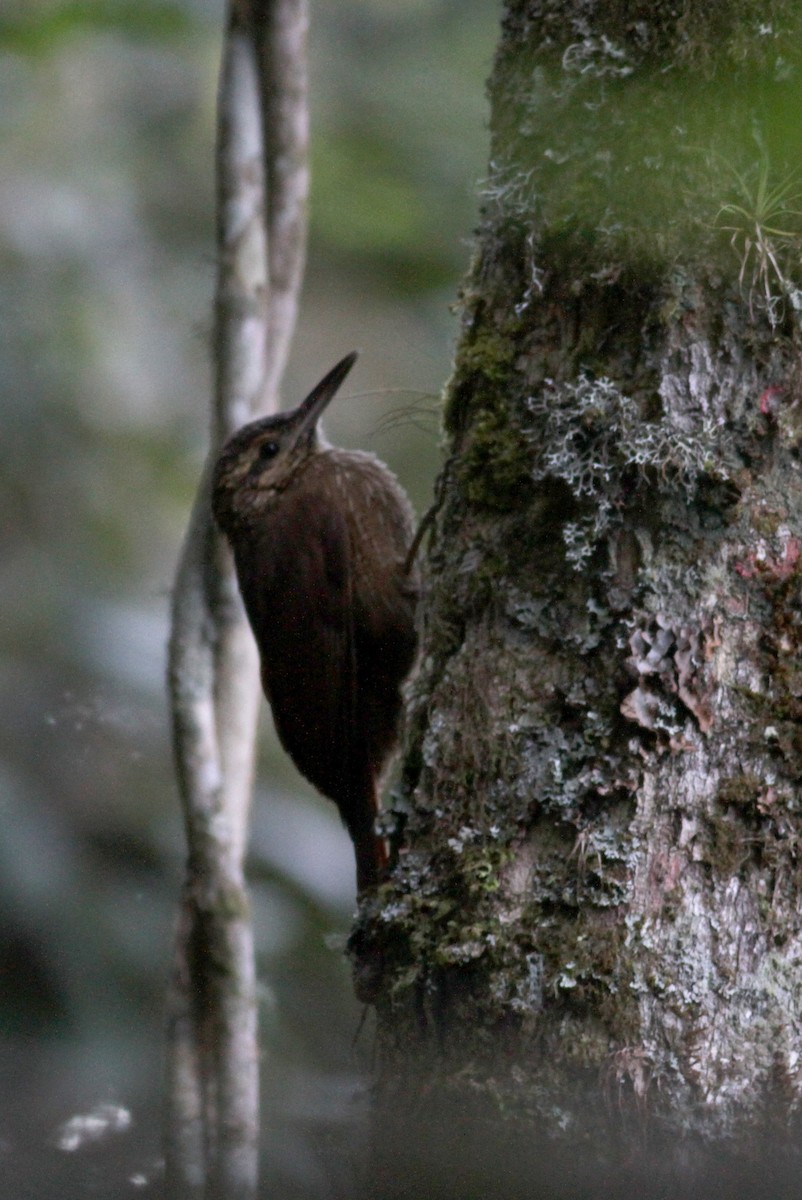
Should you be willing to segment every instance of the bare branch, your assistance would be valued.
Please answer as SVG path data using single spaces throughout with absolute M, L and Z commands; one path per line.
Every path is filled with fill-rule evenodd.
M 296 320 L 298 299 L 305 261 L 306 237 L 306 213 L 309 184 L 308 149 L 309 132 L 307 92 L 308 88 L 306 43 L 309 21 L 307 0 L 262 0 L 257 6 L 258 46 L 262 68 L 262 78 L 272 80 L 272 86 L 263 89 L 262 98 L 266 157 L 268 254 L 270 279 L 267 360 L 263 399 L 268 406 L 273 402 L 283 373 Z
M 269 281 L 268 276 L 264 153 L 258 51 L 248 4 L 231 4 L 218 98 L 217 187 L 217 225 L 218 273 L 215 303 L 215 391 L 213 448 L 251 417 L 265 372 Z
M 241 605 L 229 554 L 213 525 L 209 501 L 212 466 L 220 443 L 257 411 L 273 411 L 294 325 L 304 257 L 306 192 L 308 187 L 305 44 L 306 3 L 231 1 L 220 82 L 217 162 L 217 234 L 219 261 L 215 309 L 215 393 L 210 454 L 198 490 L 176 579 L 168 661 L 176 764 L 189 850 L 187 875 L 178 922 L 173 974 L 168 1001 L 168 1102 L 167 1169 L 169 1195 L 179 1197 L 210 1196 L 248 1200 L 256 1193 L 258 1154 L 258 1054 L 253 943 L 243 871 L 252 783 L 259 687 L 257 654 Z M 267 217 L 265 188 L 271 189 Z

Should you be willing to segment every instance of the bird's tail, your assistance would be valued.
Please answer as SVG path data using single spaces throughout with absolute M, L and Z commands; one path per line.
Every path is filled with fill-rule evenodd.
M 356 859 L 357 889 L 358 895 L 377 886 L 385 876 L 389 862 L 386 846 L 383 838 L 372 832 L 354 840 Z
M 341 807 L 355 849 L 357 884 L 357 890 L 360 894 L 378 885 L 386 875 L 389 860 L 385 840 L 375 831 L 375 820 L 378 813 L 377 789 L 374 780 L 365 781 L 364 793 L 357 802 L 348 805 L 347 810 Z M 346 816 L 346 810 L 351 817 Z

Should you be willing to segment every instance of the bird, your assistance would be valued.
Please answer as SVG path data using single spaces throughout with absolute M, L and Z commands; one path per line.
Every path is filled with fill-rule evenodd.
M 414 530 L 413 509 L 406 493 L 390 469 L 373 453 L 331 446 L 320 429 L 320 419 L 357 359 L 355 351 L 336 364 L 295 410 L 251 421 L 232 435 L 221 450 L 212 475 L 213 517 L 231 546 L 241 596 L 259 650 L 262 682 L 280 742 L 303 776 L 336 804 L 354 845 L 358 895 L 376 886 L 385 876 L 388 862 L 385 844 L 375 828 L 382 777 L 397 743 L 404 681 L 413 667 L 417 648 L 416 615 L 420 580 L 410 552 Z

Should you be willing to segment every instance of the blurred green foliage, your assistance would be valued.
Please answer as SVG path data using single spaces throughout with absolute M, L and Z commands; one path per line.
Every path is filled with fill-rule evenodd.
M 132 1105 L 143 1131 L 158 1118 L 163 994 L 184 845 L 171 764 L 163 680 L 169 589 L 205 446 L 210 375 L 208 346 L 214 267 L 212 196 L 215 95 L 223 6 L 210 1 L 29 3 L 5 4 L 0 15 L 0 103 L 5 141 L 0 203 L 1 589 L 0 699 L 0 1056 L 15 1093 L 0 1100 L 0 1142 L 14 1157 L 31 1125 L 41 1137 L 77 1109 L 113 1098 Z M 449 368 L 454 321 L 449 308 L 468 258 L 477 179 L 486 171 L 483 79 L 490 69 L 498 13 L 486 0 L 321 0 L 313 5 L 310 37 L 314 176 L 308 274 L 286 397 L 291 404 L 342 354 L 358 345 L 363 357 L 328 425 L 331 438 L 375 450 L 395 468 L 422 509 L 438 462 L 438 394 Z M 351 1049 L 360 1016 L 340 950 L 354 901 L 351 849 L 333 810 L 299 779 L 276 744 L 266 715 L 254 823 L 252 875 L 262 980 L 269 1160 L 285 1195 L 320 1195 L 326 1181 L 313 1151 L 321 1131 L 348 1127 L 359 1068 L 370 1059 L 370 1031 Z
M 74 34 L 95 30 L 102 32 L 113 31 L 129 37 L 149 39 L 163 39 L 189 32 L 191 19 L 184 6 L 164 0 L 152 0 L 139 3 L 134 0 L 112 3 L 107 0 L 76 0 L 72 3 L 59 3 L 55 0 L 37 0 L 33 3 L 12 3 L 0 16 L 0 48 L 23 54 L 58 53 L 60 42 Z

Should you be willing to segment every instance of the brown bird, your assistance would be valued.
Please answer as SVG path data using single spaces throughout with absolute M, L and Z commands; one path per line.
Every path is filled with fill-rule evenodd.
M 230 438 L 216 463 L 212 501 L 215 518 L 232 546 L 240 589 L 260 653 L 262 681 L 281 743 L 303 775 L 337 805 L 355 846 L 358 891 L 375 886 L 387 864 L 386 849 L 374 828 L 382 773 L 396 742 L 401 705 L 400 688 L 413 663 L 416 647 L 417 574 L 406 561 L 414 532 L 411 504 L 392 472 L 373 454 L 332 447 L 322 436 L 317 422 L 357 358 L 354 352 L 337 364 L 295 411 L 250 422 Z

